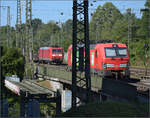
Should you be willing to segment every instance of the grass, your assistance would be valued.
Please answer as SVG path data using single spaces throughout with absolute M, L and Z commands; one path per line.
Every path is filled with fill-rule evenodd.
M 47 115 L 52 116 L 53 116 L 57 113 L 55 111 L 56 107 L 56 103 L 40 103 L 40 116 L 42 117 L 46 117 Z
M 101 103 L 93 103 L 83 106 L 81 106 L 76 109 L 72 109 L 66 112 L 59 115 L 61 117 L 96 117 L 143 117 L 148 116 L 149 110 L 148 105 L 144 104 L 140 105 L 134 104 L 124 103 L 109 101 Z M 49 68 L 45 69 L 45 73 L 43 67 L 39 67 L 39 72 L 40 74 L 44 74 L 51 77 L 61 78 L 62 79 L 71 81 L 72 79 L 72 73 L 64 70 L 58 70 L 53 68 Z M 91 79 L 92 88 L 93 87 L 97 87 L 95 88 L 101 89 L 102 85 L 102 78 L 97 76 L 93 76 L 92 74 Z M 113 89 L 115 89 L 114 87 Z
M 49 81 L 45 80 L 47 81 L 42 81 L 38 82 L 40 85 L 48 88 L 51 89 L 52 87 Z
M 20 103 L 19 102 L 20 98 L 17 96 L 10 96 L 9 98 L 8 96 L 9 109 L 8 116 L 11 117 L 19 117 L 20 113 Z
M 45 70 L 47 72 L 44 72 L 44 68 L 44 67 L 39 66 L 39 73 L 42 74 L 47 75 L 51 77 L 60 78 L 65 80 L 72 81 L 72 72 L 69 72 L 64 70 L 60 70 L 53 68 L 47 68 L 47 70 Z M 93 76 L 92 74 L 91 79 L 91 83 L 92 87 L 99 88 L 97 89 L 101 89 L 102 85 L 102 78 L 98 76 Z
M 124 103 L 111 101 L 105 101 L 107 102 L 97 103 L 91 103 L 86 105 L 80 106 L 75 109 L 71 109 L 66 112 L 59 115 L 58 117 L 144 117 L 148 116 L 149 108 L 148 110 L 148 105 L 142 104 L 144 105 L 140 105 L 140 108 L 135 104 Z M 140 110 L 143 109 L 142 111 Z

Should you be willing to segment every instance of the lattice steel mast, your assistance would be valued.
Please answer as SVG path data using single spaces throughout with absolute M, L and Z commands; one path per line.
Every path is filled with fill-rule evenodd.
M 128 18 L 128 41 L 127 45 L 128 43 L 128 48 L 130 48 L 130 43 L 132 36 L 131 38 L 132 34 L 132 24 L 131 19 L 132 21 L 131 16 L 131 8 L 129 8 L 128 10 L 127 8 Z
M 26 63 L 29 64 L 30 62 L 31 66 L 30 69 L 31 67 L 31 73 L 33 73 L 32 70 L 33 72 L 32 67 L 33 56 L 32 58 L 33 54 L 33 37 L 32 22 L 32 0 L 26 0 L 26 39 L 25 44 L 26 48 L 25 46 L 26 50 L 25 49 L 26 54 Z M 26 75 L 28 75 L 27 72 L 26 70 Z
M 19 35 L 22 34 L 21 27 L 22 22 L 21 17 L 21 0 L 17 0 L 17 14 L 16 27 L 16 47 L 19 47 L 20 45 L 21 49 L 23 44 L 22 43 L 22 36 Z M 21 40 L 21 41 L 20 42 L 20 40 Z
M 11 23 L 10 12 L 10 6 L 8 6 L 7 9 L 7 46 L 9 47 L 10 46 L 11 36 L 11 26 L 10 28 Z
M 1 28 L 1 0 L 0 1 L 0 30 Z
M 0 30 L 1 28 L 1 8 L 6 8 L 7 10 L 7 46 L 11 45 L 10 44 L 11 36 L 10 37 L 11 33 L 10 22 L 11 22 L 10 13 L 10 6 L 1 6 L 1 0 L 0 1 Z
M 90 65 L 89 40 L 89 30 L 88 13 L 88 0 L 73 0 L 73 43 L 72 41 L 73 45 L 72 49 L 73 51 L 73 56 L 72 73 L 72 107 L 76 107 L 77 103 L 76 101 L 77 93 L 77 86 L 81 87 L 86 89 L 86 101 L 84 102 L 88 103 L 90 100 L 91 83 L 90 70 Z M 85 54 L 84 56 L 84 52 L 85 50 Z M 79 55 L 76 54 L 79 53 Z

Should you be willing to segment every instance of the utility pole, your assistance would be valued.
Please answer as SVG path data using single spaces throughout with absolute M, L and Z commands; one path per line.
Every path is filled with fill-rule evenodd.
M 60 37 L 61 41 L 60 44 L 61 42 L 61 47 L 64 47 L 63 43 L 64 41 L 63 28 L 63 21 L 59 23 L 62 25 L 60 25 L 61 27 L 61 39 Z M 62 12 L 59 14 L 62 16 L 65 14 Z
M 89 29 L 88 12 L 88 0 L 73 0 L 73 35 L 72 35 L 73 40 L 72 44 L 73 44 L 72 48 L 73 52 L 72 72 L 72 107 L 76 107 L 77 105 L 76 96 L 77 98 L 77 87 L 85 88 L 86 90 L 86 103 L 90 102 L 91 81 L 90 70 L 90 64 L 89 39 Z M 78 53 L 79 55 L 76 54 Z M 84 55 L 85 53 L 85 57 Z
M 23 45 L 22 37 L 21 24 L 22 24 L 21 15 L 21 0 L 17 0 L 17 14 L 16 27 L 16 47 L 19 47 L 21 44 L 21 49 Z M 21 37 L 20 35 L 21 32 Z M 21 42 L 20 40 L 21 38 Z M 24 54 L 24 53 L 23 52 L 23 54 Z
M 26 0 L 26 37 L 25 41 L 26 39 L 25 44 L 25 46 L 26 50 L 25 48 L 26 58 L 26 65 L 30 63 L 30 69 L 32 70 L 30 70 L 33 75 L 33 66 L 32 68 L 33 60 L 33 36 L 32 21 L 32 0 Z M 26 67 L 26 76 L 30 77 L 29 76 L 27 72 L 28 71 Z
M 10 14 L 10 6 L 8 6 L 7 9 L 7 46 L 9 47 L 10 46 L 11 36 L 11 27 L 10 24 L 11 26 L 10 21 L 11 21 Z

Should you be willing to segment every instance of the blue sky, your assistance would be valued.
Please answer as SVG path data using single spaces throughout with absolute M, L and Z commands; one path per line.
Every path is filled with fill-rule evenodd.
M 38 18 L 42 19 L 43 22 L 46 23 L 52 20 L 56 22 L 64 22 L 69 19 L 72 19 L 72 4 L 73 4 L 72 0 L 33 0 L 32 5 L 33 13 L 32 11 L 33 19 Z M 143 8 L 146 0 L 111 0 L 112 3 L 123 13 L 125 12 L 127 8 L 131 8 L 133 13 L 136 13 L 137 17 L 141 17 L 143 15 L 140 13 L 140 9 Z M 11 26 L 14 26 L 16 23 L 17 5 L 16 7 L 17 2 L 16 1 L 18 0 L 2 0 L 1 3 L 2 6 L 10 6 L 11 8 Z M 97 2 L 93 2 L 93 0 L 90 0 L 88 4 L 93 3 L 93 6 L 89 6 L 89 14 L 95 11 L 98 5 L 102 5 L 107 2 L 110 2 L 110 0 L 97 0 Z M 2 16 L 1 20 L 1 24 L 4 25 L 8 24 L 7 23 L 7 9 L 1 9 Z M 24 24 L 25 20 L 25 0 L 22 0 L 22 7 L 21 5 L 22 11 L 22 21 Z M 62 11 L 63 13 L 63 15 L 59 15 L 61 14 Z

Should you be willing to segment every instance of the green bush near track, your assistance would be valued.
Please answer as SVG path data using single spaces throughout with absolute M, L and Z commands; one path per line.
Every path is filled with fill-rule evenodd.
M 149 113 L 149 108 L 148 104 L 144 104 L 140 105 L 125 103 L 110 101 L 105 101 L 107 102 L 97 103 L 92 103 L 85 105 L 80 106 L 75 109 L 71 109 L 66 112 L 59 115 L 57 116 L 60 117 L 148 117 Z

